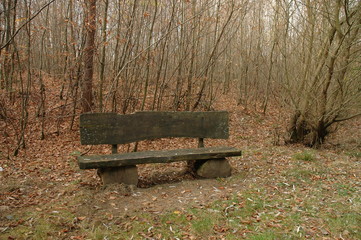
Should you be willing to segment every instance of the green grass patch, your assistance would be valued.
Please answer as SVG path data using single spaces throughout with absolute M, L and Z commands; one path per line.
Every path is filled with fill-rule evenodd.
M 349 184 L 344 184 L 338 183 L 337 185 L 336 183 L 336 187 L 335 185 L 338 195 L 343 196 L 350 196 L 354 194 L 357 190 L 356 188 L 348 185 Z
M 341 234 L 346 235 L 343 237 L 348 238 L 353 237 L 357 239 L 361 239 L 361 231 L 360 226 L 361 220 L 361 216 L 359 213 L 355 212 L 347 212 L 340 215 L 328 215 L 324 217 L 326 225 L 333 235 L 337 236 L 337 235 Z
M 350 151 L 352 152 L 347 152 L 346 155 L 348 155 L 348 156 L 360 159 L 361 157 L 361 152 L 355 151 Z
M 293 177 L 299 180 L 308 180 L 314 175 L 314 171 L 308 169 L 300 168 L 296 167 L 298 168 L 294 168 L 289 171 L 289 176 Z
M 266 231 L 268 232 L 254 234 L 254 235 L 249 236 L 247 239 L 252 240 L 273 240 L 280 239 L 280 236 L 279 235 L 272 231 Z
M 198 219 L 199 220 L 192 221 L 192 228 L 198 236 L 199 235 L 204 235 L 210 232 L 212 229 L 214 225 L 214 219 L 205 216 Z
M 315 154 L 311 151 L 302 151 L 304 152 L 300 152 L 293 155 L 293 159 L 303 161 L 312 162 L 316 160 L 316 158 Z
M 14 219 L 19 225 L 9 230 L 4 233 L 4 239 L 49 239 L 54 238 L 59 235 L 59 232 L 63 231 L 67 231 L 75 227 L 74 222 L 75 216 L 68 211 L 53 211 L 49 213 L 47 212 L 39 212 L 38 210 L 34 210 L 26 213 L 22 216 L 15 216 Z

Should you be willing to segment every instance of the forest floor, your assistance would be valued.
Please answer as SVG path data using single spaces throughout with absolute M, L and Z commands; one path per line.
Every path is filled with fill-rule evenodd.
M 361 119 L 355 119 L 339 126 L 338 131 L 332 134 L 321 149 L 310 149 L 300 145 L 286 145 L 282 142 L 286 119 L 282 109 L 272 107 L 265 116 L 257 111 L 248 111 L 225 97 L 215 104 L 215 109 L 230 111 L 230 140 L 205 140 L 206 146 L 221 145 L 233 146 L 243 150 L 243 156 L 229 159 L 233 169 L 232 177 L 224 179 L 198 179 L 185 172 L 185 163 L 139 165 L 140 184 L 137 188 L 116 184 L 103 187 L 95 170 L 79 170 L 75 158 L 80 154 L 111 153 L 107 146 L 93 147 L 80 145 L 78 129 L 66 130 L 59 136 L 51 133 L 52 127 L 49 123 L 45 140 L 40 140 L 37 133 L 28 134 L 27 149 L 21 151 L 19 155 L 10 159 L 5 158 L 7 136 L 1 136 L 0 163 L 0 239 L 308 239 L 361 239 Z M 150 149 L 169 149 L 193 147 L 198 143 L 193 139 L 162 139 L 158 141 L 146 141 L 139 144 L 139 151 Z M 124 151 L 130 146 L 124 146 Z

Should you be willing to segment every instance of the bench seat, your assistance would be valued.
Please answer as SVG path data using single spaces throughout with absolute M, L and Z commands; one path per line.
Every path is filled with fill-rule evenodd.
M 78 162 L 80 169 L 89 169 L 102 168 L 115 167 L 128 166 L 140 164 L 155 163 L 166 163 L 180 161 L 214 159 L 223 159 L 226 157 L 237 156 L 241 156 L 241 151 L 235 148 L 226 146 L 224 147 L 213 147 L 190 149 L 182 149 L 170 150 L 154 151 L 134 152 L 118 154 L 104 155 L 98 155 L 82 156 L 78 157 Z

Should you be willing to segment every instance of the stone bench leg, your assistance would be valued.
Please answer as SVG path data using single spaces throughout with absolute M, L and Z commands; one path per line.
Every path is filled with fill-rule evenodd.
M 196 171 L 197 175 L 198 175 L 205 178 L 219 178 L 217 177 L 223 178 L 231 176 L 231 172 L 232 168 L 228 162 L 229 161 L 224 158 L 220 158 L 222 159 L 201 160 L 196 162 Z
M 98 169 L 98 174 L 101 178 L 104 185 L 115 183 L 123 183 L 129 185 L 133 185 L 137 186 L 138 182 L 138 177 L 137 166 L 133 165 L 133 166 L 114 167 L 108 168 L 102 168 Z

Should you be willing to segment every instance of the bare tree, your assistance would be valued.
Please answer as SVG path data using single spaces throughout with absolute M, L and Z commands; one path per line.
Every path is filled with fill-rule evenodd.
M 271 104 L 281 104 L 293 113 L 288 129 L 288 142 L 302 142 L 309 145 L 320 145 L 337 123 L 360 115 L 361 110 L 360 81 L 360 1 L 354 0 L 343 1 L 299 0 L 192 0 L 188 1 L 170 0 L 143 1 L 107 0 L 98 1 L 50 0 L 1 0 L 0 5 L 0 90 L 1 104 L 8 109 L 1 109 L 0 116 L 16 137 L 12 148 L 18 152 L 25 144 L 25 138 L 29 131 L 28 122 L 38 122 L 41 138 L 45 138 L 47 122 L 55 119 L 55 133 L 60 135 L 64 128 L 64 122 L 72 130 L 78 113 L 96 110 L 127 113 L 139 110 L 210 110 L 220 94 L 230 94 L 246 109 L 251 107 L 266 114 Z M 48 100 L 58 98 L 56 106 L 49 105 Z M 59 83 L 57 93 L 50 91 Z M 31 105 L 35 102 L 41 102 L 36 108 Z M 97 18 L 96 13 L 97 8 L 102 16 Z
M 303 67 L 297 70 L 294 70 L 295 74 L 299 78 L 300 84 L 290 83 L 287 89 L 293 107 L 295 112 L 291 121 L 289 130 L 290 136 L 289 142 L 302 142 L 311 146 L 317 146 L 323 143 L 327 135 L 332 131 L 332 127 L 338 122 L 352 118 L 361 114 L 361 110 L 356 108 L 357 104 L 360 100 L 360 93 L 355 89 L 359 81 L 359 69 L 354 67 L 358 58 L 357 42 L 360 37 L 361 9 L 361 3 L 357 2 L 340 0 L 332 2 L 314 1 L 306 0 L 303 6 L 297 6 L 304 8 L 306 12 L 303 32 L 302 30 L 299 36 L 305 50 L 299 54 Z M 316 37 L 316 32 L 318 32 L 319 37 Z
M 99 111 L 102 112 L 103 110 L 103 87 L 105 79 L 104 80 L 105 76 L 106 56 L 107 36 L 108 11 L 109 5 L 109 0 L 105 0 L 104 5 L 104 15 L 102 21 L 103 21 L 102 30 L 102 44 L 103 44 L 102 48 L 100 64 L 100 71 L 99 82 L 100 80 L 99 87 Z
M 84 22 L 86 30 L 86 42 L 84 50 L 83 60 L 84 64 L 84 75 L 82 83 L 82 112 L 88 112 L 92 110 L 93 100 L 93 83 L 94 61 L 95 46 L 96 24 L 96 0 L 87 0 L 86 3 L 86 13 Z

